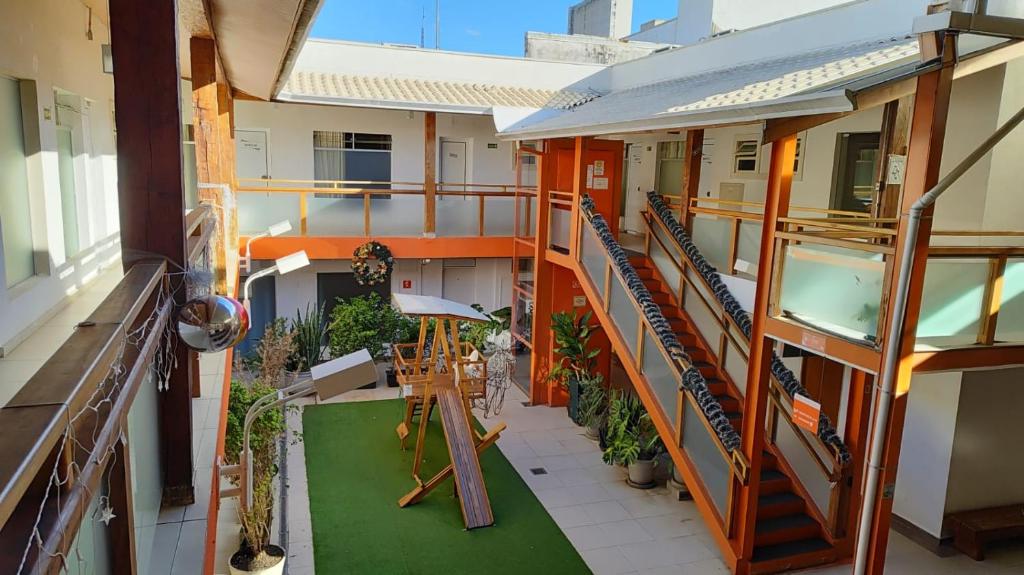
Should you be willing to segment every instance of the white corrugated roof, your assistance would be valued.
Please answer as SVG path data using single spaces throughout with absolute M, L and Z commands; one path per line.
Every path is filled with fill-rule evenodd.
M 353 105 L 365 104 L 373 106 L 463 108 L 475 111 L 487 111 L 494 107 L 569 109 L 592 99 L 599 94 L 592 91 L 553 90 L 484 83 L 473 83 L 390 76 L 374 76 L 307 71 L 294 71 L 277 98 L 288 101 L 317 101 Z
M 552 117 L 530 116 L 507 128 L 501 135 L 511 138 L 550 137 L 569 135 L 586 135 L 691 126 L 716 122 L 740 122 L 797 114 L 850 111 L 853 106 L 842 85 L 868 76 L 895 69 L 916 61 L 920 55 L 917 40 L 908 36 L 846 45 L 710 71 L 615 91 Z

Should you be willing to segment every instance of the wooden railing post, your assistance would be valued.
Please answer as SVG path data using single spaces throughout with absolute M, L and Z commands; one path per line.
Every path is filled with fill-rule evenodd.
M 692 215 L 690 211 L 691 204 L 694 199 L 699 198 L 699 191 L 704 133 L 703 129 L 688 130 L 684 148 L 683 180 L 681 188 L 680 222 L 688 232 L 692 232 Z
M 436 232 L 436 163 L 437 159 L 436 144 L 436 113 L 427 111 L 424 115 L 424 190 L 425 194 L 424 203 L 424 235 L 433 236 Z

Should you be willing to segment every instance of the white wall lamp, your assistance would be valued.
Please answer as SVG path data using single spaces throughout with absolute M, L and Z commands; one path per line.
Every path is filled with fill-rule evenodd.
M 241 269 L 244 273 L 248 273 L 251 269 L 251 244 L 256 240 L 267 237 L 276 237 L 287 233 L 292 230 L 292 226 L 289 220 L 284 220 L 268 227 L 266 231 L 251 237 L 247 241 L 245 251 L 245 255 L 239 265 Z
M 289 386 L 266 395 L 255 401 L 248 410 L 245 418 L 243 430 L 243 443 L 238 465 L 221 466 L 219 471 L 222 476 L 240 476 L 240 488 L 223 490 L 220 497 L 239 495 L 243 513 L 252 507 L 252 496 L 253 470 L 251 464 L 250 435 L 251 427 L 263 413 L 300 398 L 316 395 L 323 401 L 377 381 L 377 372 L 373 359 L 366 348 L 311 368 L 310 377 Z
M 267 268 L 258 271 L 252 274 L 246 279 L 243 290 L 243 303 L 247 312 L 250 311 L 251 287 L 254 281 L 260 278 L 276 273 L 284 275 L 296 270 L 309 266 L 310 262 L 306 253 L 303 249 L 299 251 L 282 257 L 275 260 L 275 264 Z

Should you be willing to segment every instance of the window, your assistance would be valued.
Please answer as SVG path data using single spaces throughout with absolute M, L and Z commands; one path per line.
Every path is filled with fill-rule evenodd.
M 313 131 L 314 162 L 314 179 L 332 181 L 342 180 L 391 182 L 391 157 L 392 139 L 391 135 L 326 131 Z M 331 187 L 331 184 L 319 184 L 318 187 Z M 384 184 L 366 187 L 388 187 Z
M 31 225 L 30 200 L 28 181 L 20 81 L 0 76 L 0 220 L 7 287 L 13 286 L 35 275 L 34 250 Z
M 877 131 L 867 133 L 838 133 L 837 159 L 834 169 L 831 209 L 870 212 L 875 196 L 876 174 L 878 169 L 880 140 L 880 135 Z
M 757 174 L 760 146 L 757 138 L 739 137 L 735 141 L 733 157 L 733 173 L 737 175 L 752 175 Z

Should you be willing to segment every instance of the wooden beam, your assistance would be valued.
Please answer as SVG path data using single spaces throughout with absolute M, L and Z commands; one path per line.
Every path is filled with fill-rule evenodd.
M 130 454 L 127 443 L 127 438 L 123 437 L 115 442 L 113 458 L 107 472 L 111 479 L 108 497 L 115 516 L 109 523 L 111 558 L 111 565 L 113 572 L 128 575 L 136 575 L 139 571 L 137 563 L 135 533 L 133 489 Z
M 114 89 L 116 104 L 118 182 L 122 259 L 126 270 L 142 258 L 165 258 L 172 268 L 184 269 L 186 265 L 185 210 L 181 142 L 181 108 L 179 79 L 177 13 L 175 0 L 152 0 L 144 3 L 131 0 L 110 0 L 109 7 L 114 66 Z M 176 367 L 171 372 L 168 390 L 160 395 L 160 420 L 161 456 L 164 473 L 164 503 L 172 506 L 194 503 L 192 447 L 191 372 L 186 345 L 175 345 Z M 179 304 L 184 302 L 183 276 L 170 276 L 171 292 Z
M 915 372 L 949 371 L 1014 366 L 1024 365 L 1024 345 L 1001 345 L 985 346 L 980 345 L 968 347 L 936 351 L 919 351 L 914 353 L 911 360 Z
M 229 198 L 223 198 L 222 213 L 214 214 L 223 225 L 220 234 L 223 238 L 224 259 L 223 264 L 227 271 L 226 275 L 225 294 L 234 294 L 238 265 L 238 230 L 237 207 L 234 191 L 237 187 L 236 178 L 236 154 L 234 134 L 234 103 L 230 85 L 220 81 L 217 85 L 218 107 L 218 118 L 217 122 L 220 154 L 221 182 L 230 186 L 231 193 Z
M 699 189 L 702 161 L 704 134 L 704 129 L 687 130 L 687 137 L 684 144 L 683 175 L 681 190 L 680 220 L 687 231 L 692 231 L 692 216 L 690 212 L 691 200 L 699 197 Z
M 891 162 L 897 157 L 906 160 L 910 121 L 910 114 L 913 103 L 912 96 L 906 96 L 886 103 L 883 113 L 879 155 L 880 159 L 878 172 L 876 176 L 876 193 L 872 208 L 872 218 L 894 218 L 897 214 L 903 182 L 888 183 L 888 175 Z
M 916 243 L 909 252 L 903 251 L 910 206 L 938 183 L 954 72 L 956 37 L 948 34 L 940 40 L 930 34 L 921 37 L 922 53 L 938 50 L 943 66 L 919 77 L 912 116 L 905 184 L 900 204 L 901 218 L 898 230 L 897 249 L 893 264 L 897 270 L 904 258 L 913 258 L 913 269 L 910 279 L 903 325 L 901 333 L 889 333 L 888 321 L 881 341 L 888 342 L 891 337 L 899 340 L 894 396 L 890 405 L 889 424 L 884 438 L 876 438 L 884 442 L 883 449 L 882 471 L 876 497 L 868 550 L 867 574 L 883 574 L 890 525 L 894 491 L 909 389 L 913 368 L 913 355 L 923 289 L 934 206 L 927 209 L 922 217 Z M 886 317 L 892 317 L 894 298 L 888 297 Z M 892 277 L 886 293 L 893 294 L 898 278 Z M 888 360 L 883 355 L 882 366 Z
M 772 148 L 758 265 L 758 278 L 752 315 L 747 381 L 745 393 L 741 439 L 741 450 L 750 465 L 749 480 L 745 485 L 738 485 L 738 497 L 734 525 L 739 564 L 737 572 L 746 572 L 749 568 L 754 546 L 762 456 L 765 446 L 765 428 L 769 390 L 771 385 L 771 362 L 773 355 L 773 341 L 768 335 L 767 326 L 770 310 L 776 241 L 775 235 L 782 227 L 780 220 L 788 215 L 794 164 L 796 156 L 796 136 L 791 134 L 773 143 Z
M 784 137 L 797 134 L 801 132 L 827 123 L 854 113 L 854 111 L 847 112 L 827 113 L 792 117 L 770 119 L 763 121 L 761 143 L 763 145 L 777 141 Z
M 395 258 L 407 259 L 442 258 L 457 254 L 461 257 L 494 258 L 513 258 L 514 239 L 510 237 L 487 237 L 481 238 L 476 236 L 431 238 L 375 236 L 375 239 L 389 246 Z M 253 259 L 276 259 L 299 250 L 305 250 L 311 260 L 323 260 L 351 258 L 353 250 L 366 242 L 366 236 L 334 237 L 318 237 L 281 236 L 272 238 L 265 238 L 251 244 Z M 240 240 L 243 246 L 248 237 L 243 237 Z
M 436 173 L 437 151 L 436 122 L 436 113 L 427 111 L 424 115 L 424 183 L 425 195 L 424 218 L 424 234 L 431 235 L 436 234 Z

